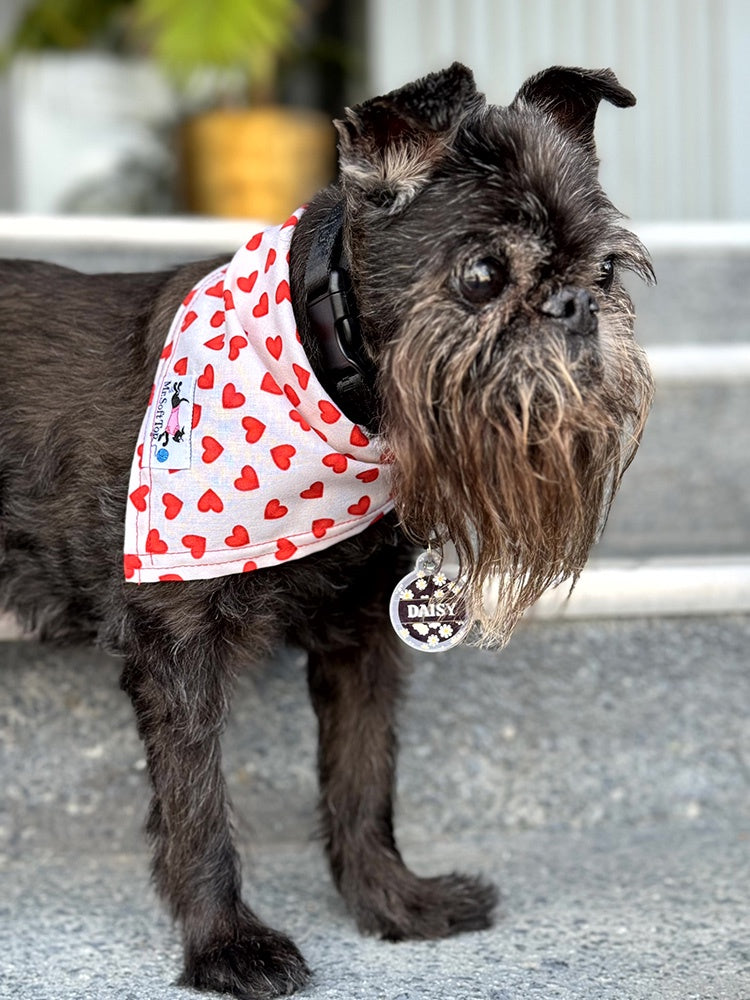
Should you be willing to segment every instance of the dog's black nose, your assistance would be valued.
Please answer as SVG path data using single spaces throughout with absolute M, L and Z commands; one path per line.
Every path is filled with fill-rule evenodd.
M 596 333 L 598 325 L 597 314 L 599 310 L 599 306 L 589 292 L 582 288 L 571 286 L 565 286 L 548 298 L 541 308 L 541 312 L 561 321 L 568 333 L 586 336 Z

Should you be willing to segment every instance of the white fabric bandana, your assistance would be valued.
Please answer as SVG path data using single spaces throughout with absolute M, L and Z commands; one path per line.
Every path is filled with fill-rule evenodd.
M 281 225 L 256 234 L 228 263 L 207 276 L 190 292 L 175 316 L 156 373 L 151 400 L 143 422 L 131 471 L 126 519 L 124 567 L 125 579 L 133 583 L 208 578 L 260 569 L 302 557 L 362 531 L 391 508 L 388 467 L 383 462 L 380 446 L 340 411 L 316 379 L 299 340 L 290 297 L 288 256 L 292 233 L 302 210 Z

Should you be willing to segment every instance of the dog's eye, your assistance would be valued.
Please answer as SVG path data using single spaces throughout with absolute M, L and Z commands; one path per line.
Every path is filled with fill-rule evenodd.
M 615 274 L 615 264 L 613 256 L 609 256 L 601 262 L 600 267 L 599 276 L 597 280 L 597 284 L 602 290 L 606 292 L 610 291 L 614 282 Z
M 465 266 L 459 278 L 460 292 L 466 300 L 475 305 L 482 305 L 497 297 L 502 291 L 507 281 L 507 274 L 505 266 L 498 260 L 492 257 L 485 257 L 470 262 Z

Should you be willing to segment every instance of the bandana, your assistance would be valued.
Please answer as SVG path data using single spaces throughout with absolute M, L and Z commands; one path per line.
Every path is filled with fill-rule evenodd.
M 299 340 L 291 301 L 288 262 L 291 237 L 302 210 L 281 225 L 256 234 L 228 263 L 209 274 L 188 294 L 173 320 L 159 364 L 132 465 L 125 528 L 124 578 L 134 583 L 207 578 L 252 571 L 302 557 L 362 531 L 391 508 L 388 471 L 378 443 L 344 415 L 318 382 Z

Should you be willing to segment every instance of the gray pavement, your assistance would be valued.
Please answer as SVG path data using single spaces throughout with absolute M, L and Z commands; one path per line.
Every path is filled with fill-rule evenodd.
M 357 936 L 331 885 L 314 839 L 314 723 L 305 697 L 303 662 L 290 650 L 240 685 L 225 745 L 226 768 L 236 808 L 248 895 L 266 920 L 292 934 L 316 972 L 309 997 L 403 1000 L 521 1000 L 528 997 L 699 1000 L 750 999 L 750 724 L 749 617 L 526 624 L 502 654 L 471 649 L 417 660 L 403 717 L 398 830 L 406 858 L 421 873 L 458 869 L 482 871 L 501 885 L 503 900 L 494 929 L 444 942 L 391 945 Z M 0 644 L 0 779 L 6 791 L 0 824 L 0 997 L 21 1000 L 175 999 L 186 994 L 170 986 L 179 971 L 178 937 L 148 885 L 148 860 L 140 833 L 147 800 L 142 758 L 127 702 L 117 687 L 117 662 L 92 651 L 55 651 L 30 642 Z

